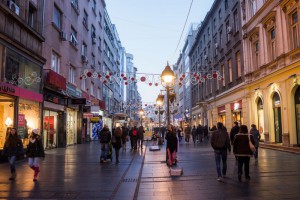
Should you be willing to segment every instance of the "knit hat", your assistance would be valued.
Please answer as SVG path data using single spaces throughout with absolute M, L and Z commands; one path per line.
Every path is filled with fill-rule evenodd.
M 38 134 L 38 136 L 40 132 L 39 129 L 34 129 L 31 131 L 35 134 Z

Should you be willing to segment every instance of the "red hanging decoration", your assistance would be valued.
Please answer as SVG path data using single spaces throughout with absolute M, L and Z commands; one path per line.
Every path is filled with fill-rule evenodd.
M 87 76 L 90 77 L 92 76 L 92 73 L 91 72 L 87 72 Z
M 123 83 L 126 85 L 128 85 L 128 82 Z
M 102 82 L 105 84 L 108 82 L 105 80 Z
M 152 86 L 152 83 L 150 81 L 149 86 Z
M 146 77 L 142 77 L 140 78 L 141 82 L 145 82 L 146 81 Z
M 124 74 L 122 72 L 121 77 L 124 77 Z
M 217 74 L 215 73 L 214 72 L 212 76 L 215 80 L 217 78 Z
M 109 72 L 109 75 L 112 76 L 114 74 L 111 72 Z
M 127 78 L 128 77 L 123 77 L 123 81 L 124 79 L 126 82 Z
M 198 74 L 194 73 L 194 77 L 197 77 L 197 75 Z
M 111 77 L 108 75 L 106 75 L 106 79 L 109 79 Z
M 133 77 L 132 76 L 131 81 L 134 81 L 136 79 Z
M 183 81 L 183 78 L 181 76 L 180 81 Z
M 207 79 L 207 75 L 204 75 L 203 78 L 206 79 Z
M 182 74 L 182 77 L 185 78 L 185 74 Z
M 101 78 L 103 76 L 100 74 L 98 74 L 98 78 Z
M 158 83 L 155 83 L 155 86 L 158 86 Z

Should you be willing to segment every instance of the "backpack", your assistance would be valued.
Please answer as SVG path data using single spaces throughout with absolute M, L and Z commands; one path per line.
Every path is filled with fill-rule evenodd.
M 136 136 L 137 136 L 137 130 L 133 130 L 133 135 Z

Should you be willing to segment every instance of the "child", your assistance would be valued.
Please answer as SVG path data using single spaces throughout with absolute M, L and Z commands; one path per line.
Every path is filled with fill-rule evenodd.
M 34 170 L 34 176 L 33 181 L 37 181 L 37 177 L 40 171 L 39 166 L 40 159 L 41 157 L 44 158 L 45 156 L 44 150 L 42 142 L 42 138 L 39 135 L 39 131 L 38 129 L 34 129 L 33 131 L 32 129 L 32 133 L 29 139 L 29 143 L 27 147 L 27 151 L 26 154 L 28 158 L 28 163 L 30 167 L 30 168 Z

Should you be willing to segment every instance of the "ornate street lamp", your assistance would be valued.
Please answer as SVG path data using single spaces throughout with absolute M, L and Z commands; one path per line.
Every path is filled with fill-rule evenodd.
M 158 109 L 159 123 L 159 135 L 161 131 L 160 130 L 160 124 L 161 124 L 160 120 L 161 110 L 160 109 L 163 104 L 164 96 L 163 94 L 159 94 L 156 100 L 156 104 L 158 105 Z
M 162 85 L 166 88 L 167 94 L 167 124 L 169 127 L 170 123 L 170 91 L 170 87 L 172 87 L 174 86 L 176 77 L 174 73 L 170 67 L 168 63 L 167 64 L 167 65 L 163 71 L 161 75 L 162 83 Z
M 141 127 L 142 125 L 142 117 L 144 114 L 144 110 L 142 108 L 139 110 L 140 119 Z

